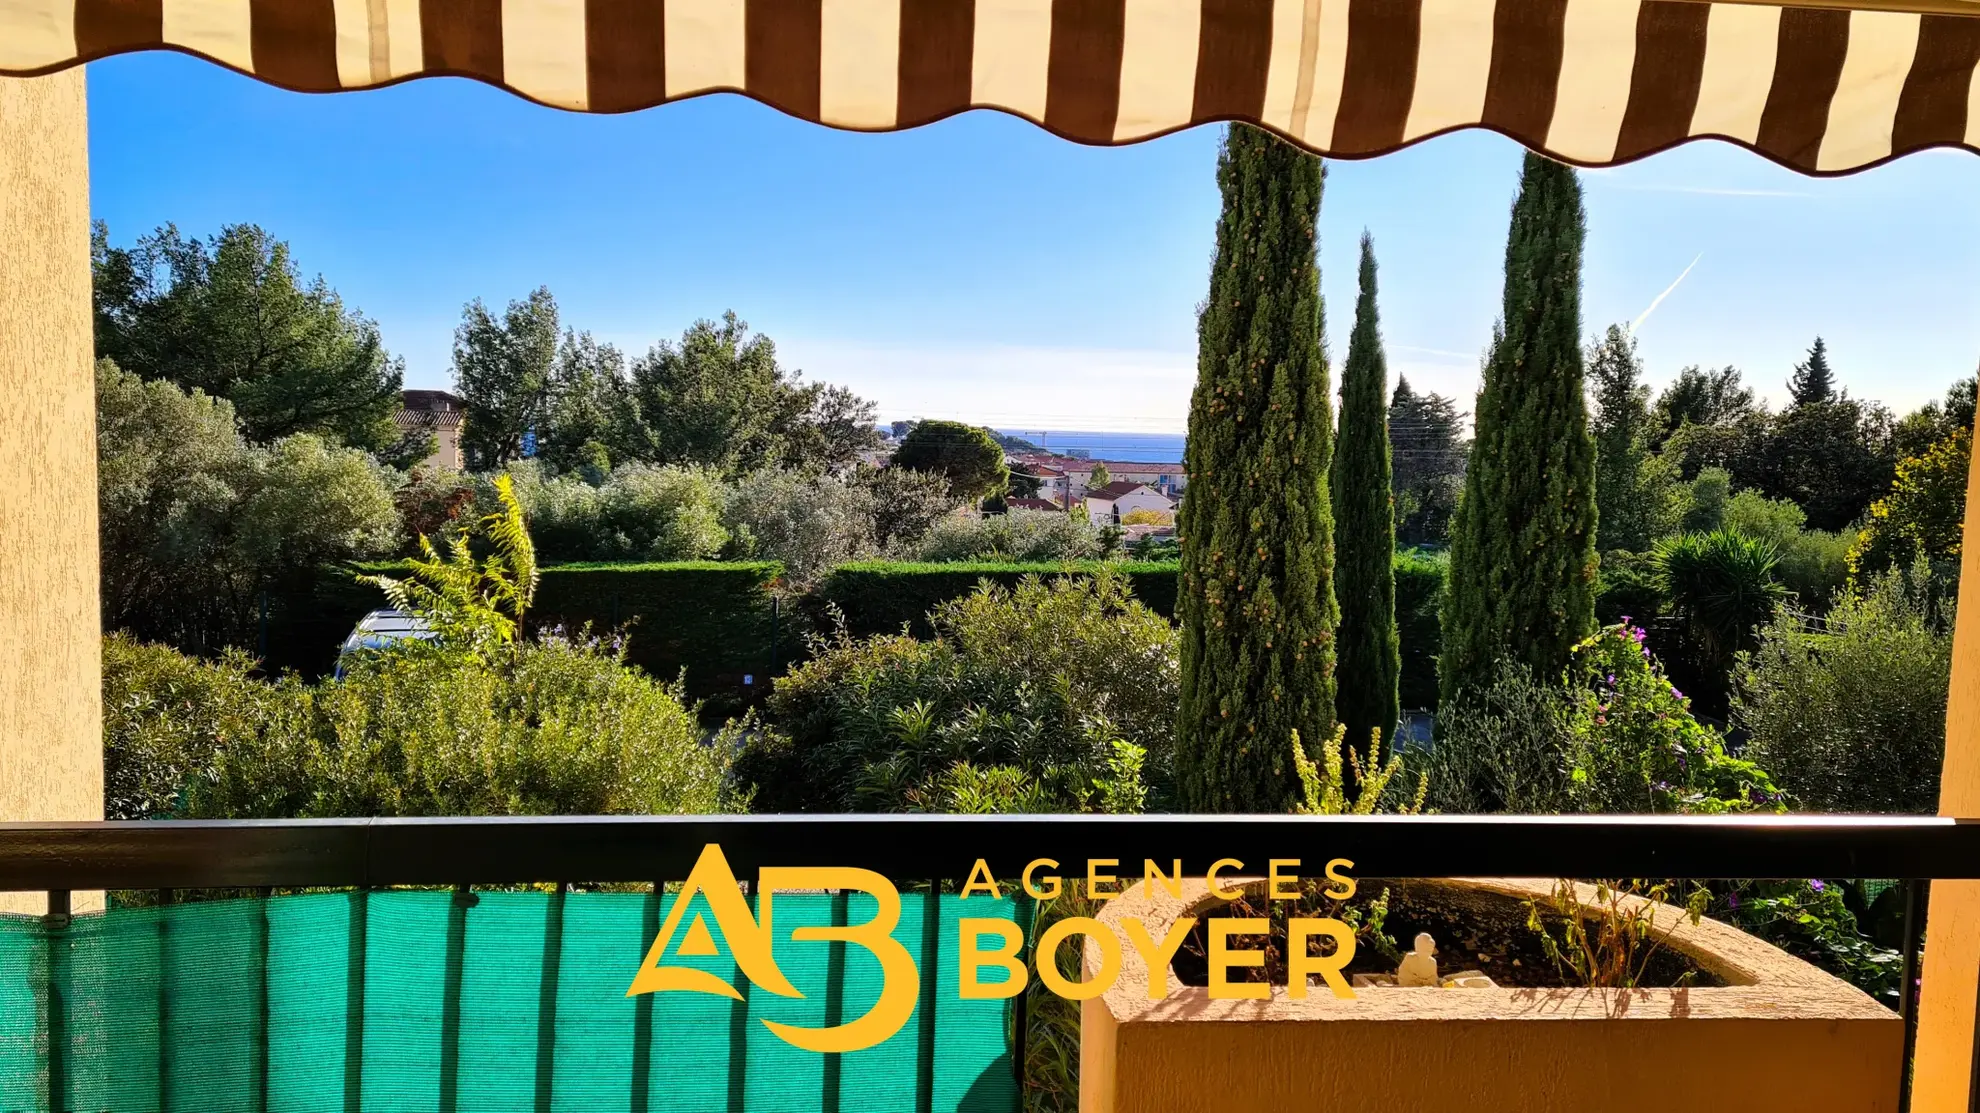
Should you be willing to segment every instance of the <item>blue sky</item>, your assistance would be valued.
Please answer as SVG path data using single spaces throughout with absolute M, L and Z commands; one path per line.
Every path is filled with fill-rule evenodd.
M 451 332 L 467 299 L 500 304 L 548 284 L 570 323 L 634 352 L 730 307 L 777 341 L 784 363 L 875 398 L 883 417 L 959 417 L 1005 427 L 1181 431 L 1194 369 L 1194 308 L 1204 289 L 1216 208 L 1214 127 L 1125 148 L 1081 148 L 1002 114 L 975 113 L 907 133 L 837 133 L 725 94 L 618 117 L 569 115 L 452 78 L 334 97 L 285 93 L 189 58 L 158 53 L 91 64 L 93 207 L 121 243 L 167 220 L 202 236 L 229 222 L 256 222 L 292 243 L 297 259 L 381 325 L 388 346 L 407 360 L 409 386 L 447 386 Z M 1936 396 L 1980 359 L 1980 158 L 1926 152 L 1846 180 L 1805 179 L 1732 147 L 1707 142 L 1585 177 L 1589 222 L 1583 326 L 1636 320 L 1688 266 L 1692 268 L 1638 329 L 1650 381 L 1661 385 L 1686 364 L 1735 365 L 1772 398 L 1817 332 L 1827 338 L 1843 386 L 1903 410 Z M 1498 305 L 1505 222 L 1517 176 L 1518 147 L 1493 135 L 1467 132 L 1364 163 L 1333 162 L 1322 212 L 1322 264 L 1333 358 L 1342 359 L 1352 311 L 1356 241 L 1364 226 L 1376 236 L 1391 373 L 1469 402 Z

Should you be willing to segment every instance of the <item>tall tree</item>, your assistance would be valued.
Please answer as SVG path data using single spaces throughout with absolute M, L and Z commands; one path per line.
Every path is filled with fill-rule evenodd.
M 1476 408 L 1476 442 L 1452 532 L 1450 582 L 1444 607 L 1440 681 L 1445 701 L 1465 687 L 1488 682 L 1502 658 L 1522 663 L 1540 677 L 1553 677 L 1565 666 L 1571 647 L 1593 629 L 1596 517 L 1593 444 L 1588 432 L 1581 346 L 1580 281 L 1585 223 L 1579 181 L 1573 169 L 1529 152 L 1512 212 L 1506 256 L 1504 302 Z
M 951 496 L 956 499 L 973 499 L 1003 492 L 1008 485 L 1009 475 L 1003 451 L 985 429 L 958 422 L 943 420 L 924 420 L 915 424 L 902 441 L 891 460 L 894 467 L 942 475 L 947 479 Z
M 588 332 L 566 331 L 550 376 L 543 423 L 539 431 L 540 455 L 551 466 L 562 471 L 583 471 L 596 478 L 626 458 L 632 417 L 626 359 L 614 345 L 600 343 Z
M 536 431 L 545 418 L 559 342 L 559 317 L 556 302 L 547 288 L 538 288 L 522 301 L 511 301 L 499 321 L 478 298 L 465 307 L 454 338 L 453 372 L 456 389 L 464 404 L 462 447 L 472 470 L 496 468 L 521 457 L 526 435 Z
M 1642 382 L 1642 362 L 1637 354 L 1636 341 L 1623 325 L 1612 325 L 1587 353 L 1587 370 L 1593 406 L 1592 434 L 1597 453 L 1595 474 L 1599 549 L 1643 552 L 1651 543 L 1661 488 L 1646 482 L 1645 472 L 1651 428 L 1649 387 Z
M 1740 371 L 1731 365 L 1711 372 L 1689 365 L 1657 397 L 1654 407 L 1654 434 L 1652 447 L 1661 449 L 1665 441 L 1685 425 L 1729 427 L 1739 425 L 1755 415 L 1758 409 L 1752 389 L 1743 384 Z
M 262 443 L 300 432 L 318 433 L 373 452 L 388 453 L 401 436 L 392 418 L 400 406 L 403 364 L 385 351 L 376 323 L 347 308 L 321 276 L 304 282 L 287 244 L 254 225 L 230 225 L 209 239 L 186 238 L 169 223 L 127 249 L 110 246 L 106 225 L 93 228 L 95 327 L 98 354 L 143 379 L 160 379 L 230 401 L 248 439 Z
M 1370 236 L 1362 236 L 1355 321 L 1343 370 L 1338 440 L 1334 454 L 1330 487 L 1337 542 L 1336 582 L 1340 609 L 1336 712 L 1351 742 L 1360 747 L 1374 733 L 1385 747 L 1400 719 L 1400 649 L 1395 617 L 1395 530 L 1387 408 L 1386 360 L 1379 329 L 1376 262 Z
M 1401 375 L 1390 402 L 1388 418 L 1398 541 L 1405 545 L 1442 544 L 1447 538 L 1450 519 L 1456 508 L 1469 448 L 1464 438 L 1464 417 L 1452 400 L 1436 393 L 1418 394 Z
M 1824 340 L 1818 336 L 1809 350 L 1807 358 L 1796 366 L 1788 384 L 1793 406 L 1797 407 L 1834 401 L 1837 397 L 1833 373 L 1828 362 Z
M 1321 162 L 1262 131 L 1234 124 L 1220 150 L 1217 172 L 1222 201 L 1208 295 L 1199 316 L 1199 371 L 1193 395 L 1185 464 L 1192 484 L 1180 512 L 1181 691 L 1176 756 L 1178 792 L 1186 809 L 1207 812 L 1284 811 L 1296 797 L 1293 739 L 1316 749 L 1334 730 L 1334 638 L 1338 615 L 1333 585 L 1333 530 L 1328 488 L 1332 423 L 1317 257 L 1317 223 L 1324 179 Z

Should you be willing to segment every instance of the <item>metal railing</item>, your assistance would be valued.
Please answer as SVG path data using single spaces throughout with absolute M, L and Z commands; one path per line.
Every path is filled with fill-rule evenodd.
M 1908 1108 L 1923 916 L 1932 879 L 1980 879 L 1980 820 L 1922 817 L 1822 816 L 1171 816 L 752 815 L 748 816 L 354 819 L 0 824 L 0 891 L 47 891 L 51 916 L 67 917 L 73 891 L 214 889 L 440 887 L 542 883 L 647 883 L 685 878 L 706 843 L 718 843 L 739 877 L 766 866 L 858 866 L 898 879 L 961 881 L 981 857 L 999 878 L 1013 876 L 1030 860 L 1051 857 L 1070 867 L 1091 859 L 1182 861 L 1185 874 L 1200 876 L 1220 857 L 1261 866 L 1271 858 L 1350 859 L 1361 878 L 1524 876 L 1587 878 L 1757 879 L 1896 878 L 1906 887 L 1901 1013 L 1905 1024 L 1900 1109 Z M 1968 1110 L 1980 1113 L 1980 1024 Z

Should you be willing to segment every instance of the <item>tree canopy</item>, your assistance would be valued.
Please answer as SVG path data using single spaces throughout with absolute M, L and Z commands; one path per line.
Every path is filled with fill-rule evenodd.
M 188 238 L 170 223 L 126 247 L 111 246 L 107 226 L 98 222 L 92 234 L 96 353 L 142 379 L 165 381 L 229 401 L 249 441 L 264 442 L 307 431 L 399 461 L 401 433 L 393 419 L 399 407 L 404 365 L 384 349 L 376 323 L 349 309 L 321 277 L 304 281 L 287 245 L 253 224 L 228 225 L 208 239 Z
M 902 440 L 892 459 L 892 466 L 942 475 L 948 480 L 951 495 L 960 499 L 973 499 L 1002 492 L 1008 484 L 1009 475 L 1003 451 L 986 430 L 965 423 L 943 420 L 923 420 L 914 425 Z

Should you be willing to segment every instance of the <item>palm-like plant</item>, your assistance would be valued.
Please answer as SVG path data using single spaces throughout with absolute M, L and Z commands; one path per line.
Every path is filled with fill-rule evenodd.
M 1651 555 L 1651 568 L 1657 585 L 1715 668 L 1729 670 L 1737 653 L 1754 648 L 1755 630 L 1767 621 L 1788 592 L 1775 576 L 1780 554 L 1772 543 L 1722 529 L 1707 533 L 1688 533 L 1660 541 Z
M 359 581 L 379 588 L 396 608 L 423 619 L 443 643 L 473 648 L 514 642 L 538 582 L 538 568 L 533 544 L 510 476 L 502 474 L 493 481 L 501 509 L 480 519 L 473 528 L 460 530 L 448 542 L 448 555 L 443 558 L 426 535 L 420 537 L 422 557 L 411 561 L 411 576 L 403 579 L 384 575 L 359 575 Z M 494 551 L 479 561 L 472 553 L 472 541 L 477 532 L 487 537 Z

